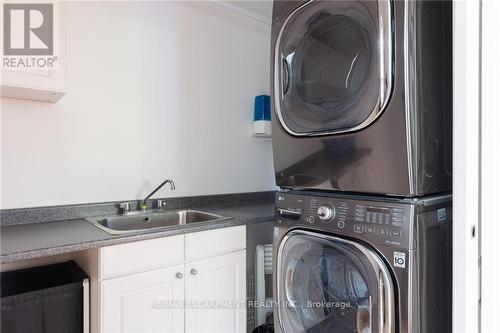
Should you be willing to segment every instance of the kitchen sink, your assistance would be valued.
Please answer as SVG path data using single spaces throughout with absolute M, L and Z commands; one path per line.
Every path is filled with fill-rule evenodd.
M 165 211 L 158 210 L 156 211 L 148 211 L 144 212 L 140 211 L 127 213 L 126 215 L 117 215 L 102 217 L 87 218 L 88 221 L 107 232 L 111 234 L 120 234 L 137 232 L 170 227 L 195 223 L 219 220 L 225 219 L 226 217 L 211 213 L 193 210 Z

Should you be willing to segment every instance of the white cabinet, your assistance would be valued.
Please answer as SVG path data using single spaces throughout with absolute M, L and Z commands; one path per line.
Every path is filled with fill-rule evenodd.
M 246 248 L 246 230 L 244 226 L 215 229 L 202 232 L 189 233 L 185 235 L 185 240 L 186 244 L 185 248 L 185 257 L 186 261 L 191 261 L 199 259 L 217 256 L 223 254 L 237 251 Z
M 66 22 L 65 9 L 66 5 L 64 1 L 56 0 L 46 1 L 53 4 L 54 48 L 54 53 L 57 63 L 56 67 L 52 69 L 42 70 L 29 70 L 27 69 L 17 70 L 9 68 L 1 70 L 0 91 L 2 97 L 6 97 L 55 103 L 66 94 L 66 68 L 67 64 L 66 53 Z
M 184 264 L 171 267 L 114 279 L 106 280 L 101 283 L 101 332 L 184 332 L 184 311 L 182 304 L 184 297 Z
M 165 238 L 161 238 L 106 247 L 100 249 L 100 275 L 101 279 L 105 279 L 133 274 L 176 265 L 184 262 L 184 235 L 178 235 Z
M 193 332 L 242 333 L 246 331 L 246 226 L 238 226 L 111 246 L 89 251 L 76 260 L 91 275 L 91 320 L 92 332 L 98 333 L 131 332 Z
M 197 332 L 242 333 L 246 331 L 246 250 L 202 260 L 186 264 L 186 304 L 191 305 L 186 308 L 186 332 L 193 333 Z

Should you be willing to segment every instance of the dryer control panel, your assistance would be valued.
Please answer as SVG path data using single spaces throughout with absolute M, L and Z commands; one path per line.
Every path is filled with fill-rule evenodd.
M 294 226 L 328 231 L 360 238 L 364 238 L 373 243 L 400 246 L 410 245 L 410 227 L 412 223 L 412 204 L 403 203 L 396 200 L 392 201 L 382 199 L 378 200 L 365 198 L 359 199 L 348 196 L 333 195 L 323 196 L 296 194 L 288 192 L 278 192 L 276 198 L 277 216 L 276 223 L 280 225 Z

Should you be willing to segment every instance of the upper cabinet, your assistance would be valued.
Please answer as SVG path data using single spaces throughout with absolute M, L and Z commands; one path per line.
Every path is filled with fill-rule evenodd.
M 54 103 L 64 96 L 66 89 L 66 28 L 65 3 L 57 1 L 49 3 L 21 3 L 7 0 L 1 8 L 1 16 L 5 18 L 4 23 L 4 38 L 1 69 L 1 96 L 5 97 L 50 102 Z

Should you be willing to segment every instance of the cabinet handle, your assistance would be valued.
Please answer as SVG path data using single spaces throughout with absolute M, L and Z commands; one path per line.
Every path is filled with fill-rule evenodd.
M 190 273 L 193 275 L 197 275 L 197 273 L 198 273 L 196 269 L 194 269 L 194 268 L 190 270 Z
M 177 273 L 176 273 L 175 277 L 178 279 L 182 279 L 183 278 L 183 274 L 179 272 Z

